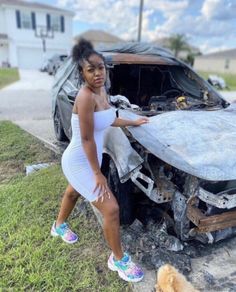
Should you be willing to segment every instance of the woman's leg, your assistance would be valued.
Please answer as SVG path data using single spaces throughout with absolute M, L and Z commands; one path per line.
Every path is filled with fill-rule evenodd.
M 62 200 L 60 209 L 56 222 L 56 226 L 58 226 L 66 221 L 73 209 L 78 199 L 79 195 L 79 193 L 69 184 L 67 187 Z
M 117 202 L 116 199 L 112 193 L 109 199 L 108 196 L 104 196 L 104 200 L 99 199 L 99 201 L 97 202 L 92 202 L 93 205 L 102 213 L 103 217 L 103 229 L 105 238 L 108 244 L 112 250 L 115 258 L 116 260 L 120 260 L 123 256 L 123 252 L 121 247 L 120 232 L 119 211 L 119 207 Z

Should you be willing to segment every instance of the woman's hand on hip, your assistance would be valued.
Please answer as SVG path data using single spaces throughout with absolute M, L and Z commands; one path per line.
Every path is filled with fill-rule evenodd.
M 93 192 L 95 193 L 97 190 L 98 192 L 97 202 L 100 198 L 103 203 L 103 201 L 105 196 L 109 196 L 108 197 L 110 200 L 111 192 L 109 186 L 108 186 L 106 177 L 102 174 L 102 172 L 97 173 L 99 174 L 95 174 L 95 181 L 96 185 Z

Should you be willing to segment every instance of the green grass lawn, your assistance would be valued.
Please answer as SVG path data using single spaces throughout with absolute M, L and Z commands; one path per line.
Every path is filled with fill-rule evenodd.
M 209 75 L 217 75 L 223 78 L 228 86 L 230 91 L 235 91 L 236 89 L 236 74 L 224 73 L 211 72 L 197 71 L 198 74 L 202 77 L 207 80 Z M 224 90 L 226 90 L 225 88 Z
M 0 89 L 18 80 L 19 80 L 19 74 L 18 69 L 14 68 L 0 68 Z
M 131 291 L 131 286 L 118 278 L 117 274 L 108 270 L 106 262 L 110 252 L 103 239 L 101 230 L 91 210 L 86 207 L 81 212 L 75 211 L 70 218 L 71 227 L 80 235 L 80 241 L 72 246 L 63 242 L 58 238 L 51 238 L 50 233 L 51 225 L 57 214 L 61 198 L 67 183 L 62 173 L 57 157 L 35 139 L 10 122 L 0 122 L 0 242 L 0 291 L 108 291 Z M 23 173 L 26 164 L 40 162 L 54 162 L 48 169 L 43 169 L 28 176 Z M 84 206 L 81 200 L 77 206 Z

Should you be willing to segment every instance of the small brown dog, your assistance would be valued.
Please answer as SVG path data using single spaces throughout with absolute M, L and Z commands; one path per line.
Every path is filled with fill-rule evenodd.
M 157 279 L 156 292 L 200 292 L 194 288 L 190 282 L 188 282 L 184 275 L 183 275 L 179 272 L 172 266 L 168 264 L 165 265 L 160 267 L 157 274 Z

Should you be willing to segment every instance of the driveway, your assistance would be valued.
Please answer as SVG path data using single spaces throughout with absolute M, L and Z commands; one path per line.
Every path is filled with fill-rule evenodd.
M 51 117 L 51 99 L 50 92 L 53 81 L 53 77 L 48 75 L 48 74 L 33 70 L 20 70 L 20 80 L 0 90 L 0 120 L 10 120 L 12 121 L 33 135 L 52 146 L 56 144 L 55 136 L 54 138 L 53 123 Z

